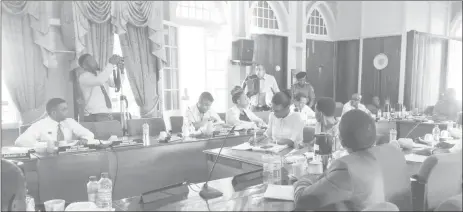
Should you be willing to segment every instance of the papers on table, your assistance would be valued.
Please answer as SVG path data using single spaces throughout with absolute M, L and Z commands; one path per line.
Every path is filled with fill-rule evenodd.
M 413 162 L 417 162 L 421 163 L 425 161 L 424 160 L 428 157 L 426 156 L 414 154 L 406 154 L 405 157 L 406 161 Z
M 235 146 L 230 149 L 235 150 L 244 150 L 242 151 L 250 150 L 260 152 L 267 152 L 278 153 L 289 147 L 286 145 L 282 145 L 272 144 L 261 146 L 252 146 L 247 142 L 244 143 L 236 146 Z
M 292 185 L 278 185 L 268 184 L 267 188 L 264 194 L 264 198 L 275 199 L 281 200 L 294 201 L 294 189 Z

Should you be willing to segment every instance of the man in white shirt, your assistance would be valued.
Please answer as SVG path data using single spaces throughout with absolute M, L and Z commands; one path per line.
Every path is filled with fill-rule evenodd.
M 312 125 L 316 124 L 315 113 L 307 104 L 308 100 L 309 102 L 307 95 L 303 93 L 298 93 L 294 95 L 294 104 L 291 105 L 290 110 L 294 112 L 296 112 L 300 114 L 303 121 L 304 121 L 305 125 Z
M 275 93 L 280 92 L 278 85 L 274 76 L 267 74 L 265 68 L 261 65 L 257 65 L 255 70 L 256 74 L 259 79 L 259 93 L 250 97 L 250 102 L 253 111 L 266 111 L 270 110 L 272 98 Z M 248 93 L 248 87 L 246 87 L 246 92 L 244 93 Z
M 350 101 L 343 105 L 342 115 L 351 110 L 356 109 L 360 110 L 370 115 L 371 117 L 371 112 L 362 104 L 360 102 L 362 98 L 362 97 L 360 94 L 357 93 L 353 94 Z
M 291 94 L 288 92 L 278 92 L 273 96 L 272 101 L 272 106 L 273 112 L 269 114 L 269 119 L 268 128 L 264 134 L 264 135 L 258 138 L 257 139 L 256 143 L 261 142 L 266 140 L 281 145 L 287 145 L 296 148 L 302 147 L 304 123 L 299 114 L 295 113 L 290 110 L 291 98 Z
M 73 119 L 67 117 L 68 110 L 68 106 L 64 99 L 58 98 L 53 98 L 47 102 L 46 109 L 48 116 L 40 120 L 33 124 L 22 134 L 16 139 L 15 144 L 17 146 L 32 147 L 39 142 L 45 142 L 49 140 L 58 141 L 68 141 L 73 140 L 73 135 L 79 138 L 87 140 L 93 140 L 94 134 L 85 128 Z
M 231 125 L 235 125 L 241 128 L 247 129 L 251 128 L 255 128 L 263 126 L 266 126 L 265 122 L 260 118 L 255 115 L 252 111 L 248 109 L 249 107 L 249 102 L 248 98 L 243 89 L 242 90 L 240 86 L 236 86 L 231 92 L 232 97 L 232 101 L 235 105 L 228 110 L 226 114 L 226 123 Z
M 219 115 L 210 108 L 214 100 L 211 93 L 207 92 L 203 92 L 200 96 L 198 101 L 196 105 L 191 107 L 187 108 L 186 112 L 184 116 L 184 124 L 187 124 L 189 126 L 193 126 L 197 131 L 201 128 L 206 126 L 209 121 L 211 121 L 215 124 L 221 124 L 225 123 L 221 119 Z
M 115 87 L 115 81 L 111 75 L 113 72 L 113 66 L 120 62 L 119 56 L 114 55 L 110 58 L 108 63 L 101 72 L 99 66 L 93 56 L 89 54 L 84 54 L 79 59 L 79 66 L 85 70 L 77 77 L 81 90 L 81 101 L 84 112 L 84 122 L 95 122 L 112 120 L 111 111 L 112 113 L 112 104 L 108 92 L 109 87 Z M 125 79 L 122 75 L 120 79 Z

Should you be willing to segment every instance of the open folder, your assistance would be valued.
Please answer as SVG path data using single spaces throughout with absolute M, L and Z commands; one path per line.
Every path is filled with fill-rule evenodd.
M 289 147 L 286 145 L 271 144 L 263 146 L 252 146 L 247 142 L 244 143 L 236 146 L 235 146 L 230 149 L 235 150 L 250 150 L 258 152 L 267 152 L 278 153 L 282 151 L 287 148 Z
M 264 194 L 264 198 L 275 199 L 279 200 L 294 201 L 294 189 L 292 185 L 278 185 L 268 184 L 267 188 Z

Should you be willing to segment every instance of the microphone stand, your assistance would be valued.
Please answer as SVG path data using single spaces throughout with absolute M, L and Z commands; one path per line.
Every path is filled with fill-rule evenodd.
M 216 189 L 208 186 L 208 182 L 210 181 L 214 168 L 218 160 L 222 150 L 228 137 L 233 133 L 236 126 L 233 126 L 229 133 L 227 135 L 224 139 L 222 143 L 221 147 L 217 156 L 209 173 L 209 174 L 208 178 L 206 182 L 202 187 L 200 193 L 199 191 L 199 195 L 202 199 L 207 200 L 217 198 L 223 195 L 223 193 Z

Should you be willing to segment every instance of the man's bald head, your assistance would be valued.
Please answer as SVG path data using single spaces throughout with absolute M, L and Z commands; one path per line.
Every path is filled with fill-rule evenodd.
M 358 108 L 358 104 L 359 105 L 362 98 L 363 97 L 359 94 L 357 93 L 353 93 L 355 94 L 352 94 L 351 98 L 351 102 L 350 100 L 352 106 L 356 108 Z

